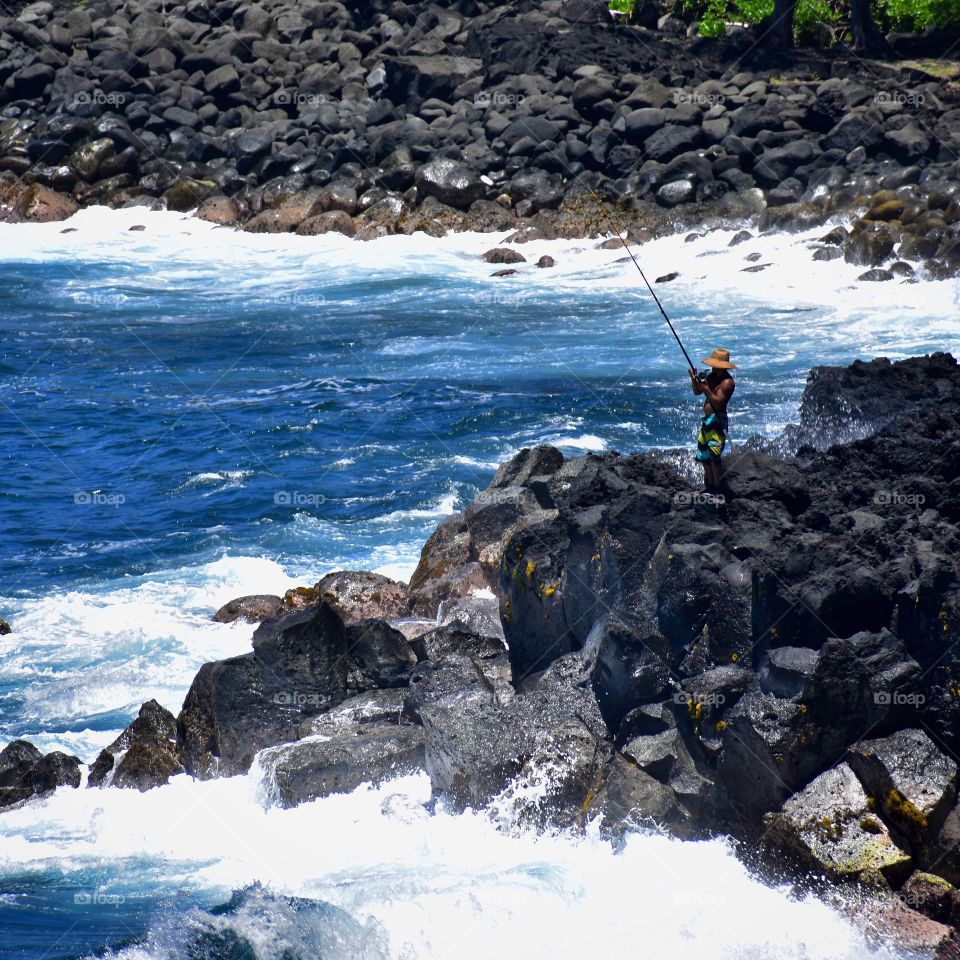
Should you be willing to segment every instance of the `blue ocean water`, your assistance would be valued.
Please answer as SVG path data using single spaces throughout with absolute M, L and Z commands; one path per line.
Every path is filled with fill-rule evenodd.
M 621 251 L 599 251 L 592 242 L 531 245 L 531 259 L 550 251 L 558 268 L 494 281 L 478 254 L 494 244 L 490 238 L 392 238 L 374 243 L 243 236 L 165 214 L 83 212 L 69 234 L 56 224 L 0 231 L 0 425 L 4 435 L 0 607 L 15 633 L 0 639 L 0 745 L 19 735 L 91 759 L 152 695 L 175 712 L 199 664 L 249 649 L 249 626 L 211 624 L 209 615 L 232 595 L 279 591 L 337 568 L 367 568 L 407 576 L 432 528 L 489 482 L 498 463 L 526 445 L 553 442 L 569 454 L 691 445 L 698 413 L 676 345 Z M 369 930 L 360 894 L 343 895 L 333 864 L 290 881 L 266 851 L 236 860 L 229 835 L 213 827 L 222 803 L 236 804 L 239 831 L 277 831 L 279 848 L 297 846 L 296 832 L 358 822 L 342 803 L 308 804 L 317 820 L 306 827 L 306 812 L 268 810 L 252 774 L 241 786 L 178 784 L 142 797 L 80 790 L 0 816 L 0 955 L 34 960 L 85 955 L 101 948 L 127 949 L 131 956 L 221 956 L 183 940 L 183 916 L 199 931 L 239 924 L 189 910 L 225 901 L 231 890 L 262 881 L 225 914 L 259 930 L 275 923 L 305 930 L 302 909 L 274 896 L 286 892 L 327 904 L 301 949 L 322 956 L 446 956 L 443 940 L 417 939 L 412 918 L 379 913 Z M 843 263 L 810 264 L 808 236 L 763 238 L 730 251 L 726 233 L 691 243 L 672 237 L 642 250 L 652 276 L 679 269 L 681 279 L 658 288 L 690 350 L 698 357 L 724 345 L 740 364 L 733 439 L 777 432 L 795 413 L 811 365 L 956 348 L 960 339 L 955 286 L 928 283 L 865 291 Z M 570 895 L 565 876 L 533 882 L 545 914 Z M 527 869 L 537 839 L 527 838 L 491 870 Z M 743 257 L 756 248 L 773 264 L 766 273 L 742 274 Z M 599 874 L 614 869 L 598 842 L 582 855 Z M 370 849 L 353 866 L 363 874 L 383 872 L 381 852 Z M 496 908 L 495 885 L 479 881 L 480 914 Z M 441 828 L 473 839 L 477 825 L 452 817 Z M 772 893 L 737 873 L 748 899 Z M 396 815 L 366 798 L 370 823 Z M 464 922 L 460 901 L 443 906 L 453 927 Z M 221 844 L 178 820 L 189 815 L 215 833 Z M 329 953 L 331 930 L 357 947 Z M 743 870 L 725 851 L 717 862 L 727 871 Z M 707 901 L 697 915 L 707 928 L 715 905 Z M 196 843 L 192 855 L 167 818 Z M 409 800 L 422 783 L 398 792 Z

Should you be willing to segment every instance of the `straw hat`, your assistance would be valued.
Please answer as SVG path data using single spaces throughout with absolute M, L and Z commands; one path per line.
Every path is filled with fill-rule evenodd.
M 730 353 L 728 350 L 719 348 L 714 350 L 710 357 L 703 360 L 704 364 L 715 369 L 736 369 L 736 364 L 730 362 Z

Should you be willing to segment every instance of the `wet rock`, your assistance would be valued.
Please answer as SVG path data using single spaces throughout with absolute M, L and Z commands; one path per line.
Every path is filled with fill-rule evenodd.
M 511 201 L 521 209 L 519 205 L 523 204 L 523 210 L 530 214 L 534 214 L 541 210 L 557 209 L 564 198 L 564 191 L 559 181 L 553 178 L 544 171 L 532 171 L 515 176 L 509 186 L 508 191 Z
M 722 750 L 717 766 L 717 778 L 737 819 L 749 822 L 781 804 L 790 791 L 799 788 L 843 752 L 845 747 L 865 729 L 890 717 L 894 702 L 908 698 L 919 675 L 919 666 L 906 653 L 901 642 L 885 631 L 879 634 L 861 633 L 842 640 L 828 639 L 818 651 L 813 665 L 794 656 L 793 682 L 804 678 L 804 688 L 788 699 L 763 690 L 759 685 L 747 693 L 721 717 L 725 725 L 720 734 Z M 775 670 L 782 657 L 762 674 L 765 682 L 786 692 L 785 685 L 792 679 Z M 801 637 L 781 620 L 785 643 Z M 753 614 L 764 624 L 760 594 Z
M 390 726 L 413 723 L 415 718 L 405 706 L 410 690 L 400 687 L 377 690 L 371 690 L 349 697 L 337 706 L 324 713 L 307 718 L 299 725 L 298 734 L 300 739 L 318 736 L 330 738 L 342 735 L 357 727 Z
M 807 441 L 821 449 L 838 442 L 851 439 L 850 426 L 856 424 L 862 428 L 857 437 L 880 430 L 895 417 L 915 413 L 928 403 L 938 405 L 950 402 L 957 386 L 958 365 L 950 354 L 938 353 L 893 363 L 883 357 L 869 362 L 857 361 L 846 367 L 816 367 L 810 373 L 801 402 L 801 422 L 807 434 Z
M 665 828 L 676 836 L 689 837 L 696 835 L 696 827 L 692 818 L 671 789 L 645 772 L 623 755 L 616 753 L 607 765 L 601 789 L 591 798 L 585 813 L 589 816 L 599 815 L 604 832 L 618 837 L 633 829 Z
M 80 179 L 89 183 L 95 181 L 102 163 L 115 152 L 115 145 L 112 139 L 107 136 L 93 141 L 83 144 L 74 151 L 70 158 L 70 165 L 75 171 Z
M 670 282 L 676 279 L 680 276 L 679 272 L 672 272 L 656 278 L 655 283 L 665 283 Z
M 540 257 L 537 263 L 537 268 L 553 268 L 556 264 L 555 259 L 548 255 L 545 255 Z
M 418 169 L 416 175 L 416 186 L 419 194 L 423 197 L 434 197 L 443 203 L 456 209 L 465 210 L 475 201 L 480 199 L 486 194 L 486 189 L 475 172 L 459 162 L 442 158 L 431 161 Z
M 940 831 L 955 802 L 957 781 L 957 764 L 940 750 L 923 730 L 907 729 L 882 739 L 859 741 L 847 751 L 846 760 L 874 801 L 877 811 L 918 849 L 922 849 L 929 838 Z
M 815 674 L 817 662 L 817 651 L 804 647 L 778 647 L 768 652 L 761 663 L 758 672 L 758 679 L 761 690 L 778 698 L 789 699 L 801 693 Z
M 955 929 L 929 918 L 910 906 L 906 897 L 881 896 L 859 900 L 851 914 L 851 919 L 872 935 L 881 937 L 887 942 L 908 955 L 933 957 L 939 960 L 947 960 L 960 954 L 960 948 Z
M 347 690 L 358 691 L 406 686 L 418 658 L 403 635 L 384 620 L 378 619 L 364 619 L 348 624 L 346 635 L 349 667 L 347 678 Z
M 784 204 L 779 206 L 769 207 L 763 212 L 759 220 L 758 226 L 761 232 L 766 232 L 776 230 L 790 232 L 798 232 L 806 230 L 824 223 L 826 219 L 826 213 L 820 208 L 812 204 L 799 202 Z
M 478 697 L 485 698 L 494 696 L 494 687 L 475 660 L 464 654 L 448 654 L 442 658 L 419 664 L 412 673 L 408 692 L 404 702 L 404 712 L 418 722 L 421 722 L 421 712 L 424 708 L 458 697 Z
M 701 130 L 697 127 L 674 124 L 666 124 L 648 137 L 644 142 L 644 148 L 645 154 L 649 159 L 660 162 L 666 162 L 681 154 L 694 149 L 699 145 L 702 134 Z
M 470 656 L 476 662 L 500 656 L 506 652 L 506 648 L 502 640 L 494 636 L 478 634 L 459 622 L 455 621 L 423 634 L 415 639 L 411 644 L 419 660 L 439 660 L 451 654 Z
M 837 247 L 830 246 L 820 248 L 815 251 L 812 258 L 814 261 L 829 262 L 843 257 L 843 251 Z
M 274 134 L 267 128 L 242 129 L 232 136 L 228 144 L 229 154 L 237 163 L 238 170 L 242 173 L 247 172 L 258 160 L 271 151 L 274 141 Z
M 73 215 L 79 208 L 78 204 L 70 197 L 52 190 L 39 184 L 31 184 L 18 196 L 14 209 L 15 216 L 22 221 L 41 223 L 64 220 Z
M 329 233 L 338 233 L 351 238 L 357 236 L 357 225 L 347 213 L 337 210 L 308 217 L 300 223 L 296 230 L 297 234 L 303 236 L 314 236 Z
M 498 600 L 492 593 L 486 592 L 456 599 L 441 605 L 439 612 L 442 626 L 456 625 L 481 636 L 503 640 L 504 634 L 499 612 Z
M 241 84 L 240 76 L 233 64 L 226 64 L 212 70 L 204 76 L 203 85 L 205 92 L 219 99 L 225 98 L 229 94 L 237 92 L 240 88 Z
M 863 282 L 880 282 L 894 280 L 894 275 L 890 271 L 878 268 L 874 268 L 859 275 L 857 279 Z
M 870 206 L 864 215 L 864 219 L 878 221 L 892 221 L 899 220 L 903 214 L 906 207 L 906 201 L 891 191 L 885 191 L 875 195 L 871 200 Z
M 214 196 L 206 199 L 201 202 L 195 214 L 198 218 L 222 226 L 233 225 L 237 223 L 241 215 L 239 206 L 233 199 L 223 196 Z
M 245 232 L 256 233 L 289 233 L 295 231 L 307 218 L 309 212 L 300 207 L 282 207 L 278 209 L 265 210 L 257 214 L 245 223 L 242 228 Z
M 895 277 L 911 278 L 915 275 L 915 271 L 911 265 L 902 261 L 897 261 L 889 265 L 888 271 Z
M 195 180 L 191 178 L 184 178 L 176 181 L 165 193 L 164 199 L 169 210 L 180 212 L 187 212 L 198 208 L 203 201 L 218 194 L 220 189 L 214 181 L 204 180 Z
M 842 226 L 837 226 L 820 238 L 819 242 L 826 245 L 843 247 L 842 246 L 849 234 L 846 228 Z
M 9 743 L 0 753 L 0 809 L 31 798 L 49 793 L 61 786 L 78 787 L 81 781 L 79 758 L 57 751 L 44 755 L 34 746 L 25 740 L 16 740 Z
M 593 769 L 609 751 L 606 729 L 590 687 L 589 677 L 579 656 L 558 660 L 549 670 L 510 701 L 504 703 L 490 690 L 475 685 L 469 692 L 459 691 L 421 706 L 419 711 L 426 735 L 426 767 L 435 791 L 461 806 L 478 806 L 503 793 L 518 775 L 536 765 L 535 758 L 545 755 L 557 756 L 559 742 L 568 742 L 572 762 L 562 764 L 552 788 L 558 810 L 540 812 L 551 820 L 582 808 L 596 775 L 585 775 L 585 769 Z
M 376 785 L 393 778 L 423 770 L 425 733 L 419 726 L 381 724 L 348 728 L 331 737 L 317 736 L 294 743 L 271 748 L 260 755 L 260 762 L 267 774 L 268 788 L 282 806 L 292 806 L 337 793 L 348 793 L 364 783 Z
M 506 269 L 494 272 L 491 276 L 497 278 L 503 278 L 512 276 L 517 275 L 519 271 L 512 269 Z
M 885 223 L 862 222 L 857 226 L 844 243 L 844 259 L 849 263 L 871 267 L 879 267 L 892 256 L 896 237 Z
M 442 523 L 424 546 L 419 564 L 410 581 L 411 610 L 421 615 L 435 616 L 440 603 L 453 598 L 468 596 L 478 589 L 491 588 L 497 581 L 505 542 L 516 527 L 544 517 L 544 509 L 531 486 L 535 475 L 550 476 L 564 459 L 554 448 L 539 447 L 520 451 L 509 463 L 502 466 L 487 490 L 481 492 L 462 515 L 455 515 Z
M 194 679 L 177 720 L 179 749 L 187 772 L 201 778 L 246 772 L 258 749 L 295 738 L 299 724 L 306 716 L 321 713 L 346 699 L 350 667 L 346 628 L 337 613 L 325 603 L 292 612 L 265 622 L 254 632 L 252 653 L 203 665 Z
M 672 207 L 689 202 L 696 196 L 696 188 L 690 180 L 678 180 L 667 184 L 658 189 L 656 195 L 657 201 L 664 206 Z
M 434 618 L 441 602 L 452 597 L 467 596 L 475 590 L 488 587 L 487 579 L 478 561 L 466 522 L 461 514 L 456 514 L 440 524 L 423 547 L 420 560 L 410 582 L 410 599 L 413 612 Z
M 357 213 L 358 201 L 356 190 L 348 184 L 339 182 L 328 185 L 317 192 L 313 204 L 312 213 L 317 214 L 332 212 L 341 212 L 351 217 Z
M 11 633 L 12 629 L 9 623 L 4 619 L 0 617 L 0 636 L 7 635 Z
M 154 699 L 143 704 L 137 717 L 110 746 L 102 750 L 90 768 L 87 786 L 94 787 L 107 785 L 144 791 L 167 783 L 170 777 L 184 772 L 177 750 L 177 730 L 175 717 Z
M 214 614 L 213 619 L 221 623 L 230 623 L 240 619 L 250 622 L 260 622 L 279 615 L 285 611 L 283 601 L 279 596 L 271 595 L 249 595 L 233 599 L 225 604 Z
M 893 156 L 905 163 L 915 163 L 921 160 L 930 153 L 932 145 L 932 139 L 926 130 L 915 122 L 909 122 L 896 130 L 889 130 L 883 134 L 884 144 Z
M 898 892 L 898 899 L 906 906 L 940 923 L 949 924 L 957 917 L 960 904 L 960 896 L 955 888 L 945 880 L 933 874 L 917 870 L 909 878 Z
M 500 264 L 521 263 L 527 263 L 526 258 L 517 251 L 510 248 L 498 248 L 490 250 L 483 254 L 482 258 L 488 263 Z
M 349 624 L 372 618 L 387 620 L 403 616 L 407 613 L 408 593 L 406 585 L 382 575 L 366 571 L 338 571 L 324 576 L 314 585 L 315 602 L 327 602 Z
M 911 870 L 911 857 L 894 843 L 887 828 L 873 810 L 857 777 L 846 763 L 842 763 L 822 774 L 786 802 L 780 812 L 767 815 L 765 841 L 796 856 L 808 866 L 835 878 L 858 877 L 865 873 L 878 873 L 893 883 L 904 880 Z

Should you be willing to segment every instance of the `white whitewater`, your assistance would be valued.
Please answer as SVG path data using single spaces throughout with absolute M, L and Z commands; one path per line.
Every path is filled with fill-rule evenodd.
M 428 813 L 429 783 L 425 777 L 406 777 L 374 789 L 367 787 L 286 810 L 266 803 L 256 772 L 246 777 L 203 783 L 182 777 L 146 794 L 115 790 L 65 791 L 0 818 L 0 868 L 5 872 L 61 872 L 77 879 L 78 888 L 94 902 L 108 903 L 184 890 L 205 904 L 226 901 L 233 890 L 258 882 L 271 894 L 306 898 L 341 908 L 371 936 L 369 942 L 354 931 L 337 956 L 382 956 L 397 960 L 488 960 L 491 956 L 529 960 L 578 960 L 593 955 L 701 960 L 705 954 L 727 960 L 859 960 L 869 954 L 882 959 L 896 955 L 881 951 L 873 955 L 860 933 L 831 909 L 812 898 L 794 899 L 787 889 L 770 889 L 749 875 L 724 842 L 682 842 L 651 833 L 631 835 L 618 853 L 592 833 L 580 838 L 499 830 L 483 813 Z M 259 946 L 257 960 L 280 960 L 286 948 L 303 957 L 322 918 L 291 920 L 274 905 L 266 912 L 250 907 L 222 922 Z M 197 911 L 172 923 L 159 918 L 146 944 L 123 951 L 123 957 L 165 960 L 211 921 Z M 91 872 L 112 878 L 96 886 L 82 885 Z

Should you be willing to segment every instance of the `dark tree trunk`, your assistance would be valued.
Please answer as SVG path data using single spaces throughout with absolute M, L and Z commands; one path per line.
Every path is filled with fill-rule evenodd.
M 854 50 L 873 55 L 889 55 L 893 50 L 877 26 L 872 15 L 870 0 L 851 0 L 851 28 Z
M 793 48 L 793 24 L 795 8 L 797 0 L 775 0 L 775 4 L 773 14 L 762 22 L 759 27 L 760 39 L 758 43 L 761 48 L 768 52 L 787 50 Z

